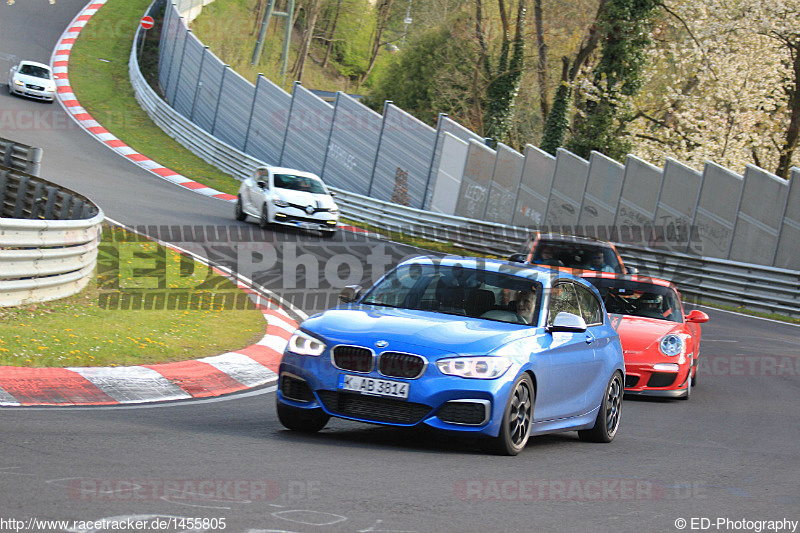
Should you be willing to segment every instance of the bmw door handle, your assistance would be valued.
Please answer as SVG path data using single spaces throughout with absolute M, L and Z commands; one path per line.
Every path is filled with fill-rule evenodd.
M 590 344 L 595 340 L 592 334 L 586 333 L 585 339 L 587 344 Z

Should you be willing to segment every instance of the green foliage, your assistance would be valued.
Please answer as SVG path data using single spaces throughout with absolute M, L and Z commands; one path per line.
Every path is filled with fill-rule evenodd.
M 472 75 L 475 55 L 470 44 L 461 37 L 467 18 L 463 14 L 450 23 L 429 30 L 409 41 L 405 48 L 395 54 L 386 66 L 369 96 L 365 99 L 365 103 L 374 109 L 382 110 L 384 100 L 389 100 L 429 124 L 441 113 L 451 113 L 455 110 L 457 115 L 463 101 L 468 98 L 470 87 L 468 83 Z
M 375 25 L 372 7 L 367 0 L 343 0 L 342 13 L 337 22 L 336 33 L 331 53 L 331 60 L 335 62 L 340 74 L 350 77 L 357 77 L 366 71 L 369 61 L 370 37 Z M 332 10 L 326 17 L 333 18 L 334 14 Z M 324 27 L 325 22 L 318 22 L 320 27 Z
M 593 149 L 615 159 L 621 159 L 633 148 L 630 139 L 626 134 L 625 119 L 626 97 L 634 96 L 642 86 L 647 47 L 650 43 L 649 34 L 653 24 L 656 10 L 660 4 L 657 0 L 607 0 L 598 22 L 603 34 L 600 59 L 594 70 L 592 84 L 583 94 L 578 104 L 579 112 L 576 117 L 573 135 L 567 145 L 568 150 L 587 159 Z
M 568 115 L 569 109 L 569 102 L 572 92 L 570 86 L 567 82 L 562 82 L 557 89 L 550 111 L 547 117 L 542 142 L 539 144 L 541 149 L 552 155 L 556 155 L 557 150 L 563 143 L 569 123 Z

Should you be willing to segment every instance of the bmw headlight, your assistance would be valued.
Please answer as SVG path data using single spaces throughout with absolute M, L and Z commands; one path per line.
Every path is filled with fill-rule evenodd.
M 275 198 L 274 200 L 273 198 L 273 204 L 278 207 L 289 207 L 289 203 L 279 198 Z
M 437 366 L 443 374 L 467 378 L 482 379 L 493 379 L 498 377 L 505 373 L 511 365 L 511 361 L 503 357 L 456 357 L 437 361 Z
M 683 352 L 685 344 L 683 339 L 680 335 L 674 334 L 668 334 L 661 339 L 660 344 L 660 349 L 663 354 L 667 356 L 677 356 Z
M 298 329 L 292 335 L 288 342 L 287 350 L 300 355 L 315 356 L 319 356 L 326 350 L 326 345 L 318 339 Z

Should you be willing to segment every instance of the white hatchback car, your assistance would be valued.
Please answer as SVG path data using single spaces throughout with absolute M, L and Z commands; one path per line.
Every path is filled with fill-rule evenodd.
M 51 68 L 47 65 L 31 61 L 22 61 L 18 64 L 10 69 L 8 80 L 9 91 L 10 93 L 37 99 L 49 102 L 53 102 L 56 94 L 56 86 Z
M 249 215 L 258 218 L 261 227 L 265 229 L 272 224 L 280 224 L 301 228 L 321 231 L 324 237 L 332 237 L 336 232 L 339 215 L 339 210 L 330 192 L 320 178 L 313 173 L 287 168 L 263 166 L 258 168 L 241 184 L 235 208 L 235 219 L 242 221 Z

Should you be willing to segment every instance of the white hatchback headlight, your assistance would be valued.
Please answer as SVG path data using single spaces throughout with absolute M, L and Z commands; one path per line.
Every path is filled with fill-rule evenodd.
M 498 377 L 505 373 L 511 365 L 511 361 L 503 357 L 456 357 L 437 361 L 437 366 L 443 374 L 467 378 L 482 379 L 493 379 Z
M 674 334 L 668 334 L 661 339 L 659 347 L 662 353 L 667 356 L 677 356 L 683 352 L 685 345 L 684 339 L 680 335 Z
M 300 355 L 319 356 L 326 350 L 326 345 L 318 339 L 309 335 L 298 329 L 292 335 L 288 342 L 287 350 Z
M 14 79 L 14 84 L 20 86 L 24 86 L 24 82 L 18 79 Z
M 275 198 L 274 200 L 273 198 L 273 204 L 278 207 L 289 207 L 289 203 L 279 198 Z

